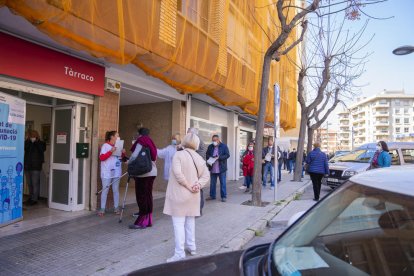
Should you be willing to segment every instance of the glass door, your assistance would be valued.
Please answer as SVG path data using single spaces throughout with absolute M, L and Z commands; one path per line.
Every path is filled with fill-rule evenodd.
M 52 117 L 51 164 L 50 173 L 49 196 L 49 207 L 51 208 L 68 211 L 72 211 L 75 200 L 73 190 L 73 186 L 76 181 L 77 176 L 73 174 L 74 162 L 74 130 L 76 110 L 76 106 L 70 105 L 72 106 L 57 107 L 53 108 Z
M 91 157 L 86 158 L 78 156 L 74 156 L 74 168 L 73 173 L 75 177 L 73 179 L 73 190 L 74 198 L 73 209 L 74 211 L 81 210 L 85 209 L 85 184 L 88 180 L 90 176 L 90 170 L 88 170 L 88 164 Z M 75 143 L 86 144 L 90 144 L 89 132 L 88 125 L 88 106 L 84 104 L 76 104 L 75 117 L 76 117 L 74 137 Z M 87 155 L 90 156 L 90 153 Z

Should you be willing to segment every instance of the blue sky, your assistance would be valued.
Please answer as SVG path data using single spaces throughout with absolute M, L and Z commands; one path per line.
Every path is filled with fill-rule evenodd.
M 414 93 L 414 53 L 406 56 L 397 56 L 392 54 L 392 50 L 403 45 L 414 45 L 414 0 L 388 0 L 387 2 L 364 7 L 364 9 L 369 15 L 377 17 L 387 17 L 394 16 L 394 18 L 386 20 L 370 20 L 366 33 L 368 35 L 376 34 L 373 40 L 367 47 L 367 50 L 374 53 L 369 57 L 369 61 L 366 66 L 366 72 L 361 78 L 359 84 L 368 84 L 361 89 L 364 96 L 372 95 L 380 92 L 385 89 L 390 90 L 400 90 L 404 88 L 407 93 Z
M 362 10 L 371 16 L 382 18 L 395 17 L 387 20 L 380 20 L 370 19 L 368 26 L 365 32 L 365 37 L 368 38 L 374 35 L 373 41 L 365 47 L 365 52 L 372 52 L 365 67 L 366 71 L 356 83 L 363 86 L 361 89 L 361 96 L 370 96 L 386 90 L 400 90 L 404 89 L 406 93 L 414 94 L 414 53 L 403 56 L 397 56 L 391 53 L 396 48 L 405 45 L 410 45 L 414 46 L 414 0 L 388 0 L 387 2 L 367 6 Z M 329 116 L 328 121 L 332 123 L 335 128 L 337 125 L 337 114 L 343 107 L 339 107 Z M 360 21 L 353 22 L 356 29 L 365 22 L 367 16 L 362 16 Z M 348 104 L 356 103 L 355 101 L 346 103 Z

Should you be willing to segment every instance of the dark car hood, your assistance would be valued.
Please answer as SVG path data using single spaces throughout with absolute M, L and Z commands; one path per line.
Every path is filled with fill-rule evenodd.
M 168 263 L 158 265 L 146 268 L 129 273 L 128 275 L 143 275 L 147 276 L 164 275 L 172 276 L 177 275 L 186 275 L 190 276 L 197 275 L 223 275 L 227 276 L 240 275 L 239 262 L 243 251 L 236 251 L 232 252 L 224 253 L 221 254 L 197 258 L 193 258 L 178 262 Z

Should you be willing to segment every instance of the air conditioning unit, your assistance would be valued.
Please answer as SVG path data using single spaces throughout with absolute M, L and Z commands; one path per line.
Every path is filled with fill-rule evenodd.
M 118 81 L 108 78 L 106 78 L 105 85 L 105 90 L 108 91 L 116 93 L 120 93 L 121 89 L 121 83 L 122 82 Z

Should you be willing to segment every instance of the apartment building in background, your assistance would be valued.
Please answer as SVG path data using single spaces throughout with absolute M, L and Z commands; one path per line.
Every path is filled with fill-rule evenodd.
M 365 143 L 382 140 L 387 142 L 392 141 L 414 141 L 414 94 L 407 94 L 403 91 L 385 91 L 377 95 L 360 99 L 347 110 L 342 111 L 338 113 L 339 125 L 339 134 L 338 132 L 339 148 L 346 150 L 350 150 L 359 146 Z
M 314 133 L 314 137 L 313 141 L 317 141 L 320 142 L 321 146 L 321 150 L 326 153 L 331 153 L 342 149 L 339 144 L 339 140 L 338 131 L 334 129 L 324 128 L 318 128 Z

